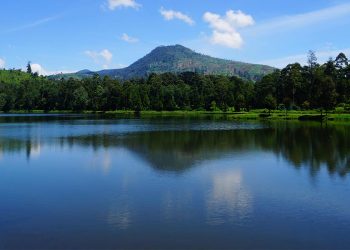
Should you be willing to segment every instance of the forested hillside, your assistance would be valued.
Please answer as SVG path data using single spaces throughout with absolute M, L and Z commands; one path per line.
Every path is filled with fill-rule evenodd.
M 147 55 L 126 68 L 120 69 L 105 70 L 96 72 L 94 72 L 87 70 L 83 70 L 73 74 L 65 74 L 51 77 L 57 79 L 64 77 L 66 79 L 71 77 L 79 79 L 93 76 L 95 73 L 102 77 L 107 76 L 113 79 L 126 80 L 134 78 L 146 77 L 153 73 L 159 74 L 166 73 L 174 73 L 193 72 L 208 75 L 217 75 L 238 76 L 247 80 L 259 80 L 265 75 L 274 71 L 274 68 L 264 65 L 252 64 L 215 58 L 197 53 L 181 45 L 177 45 L 173 46 L 161 46 L 156 48 Z
M 129 110 L 170 110 L 219 110 L 226 111 L 234 106 L 235 111 L 248 110 L 253 108 L 282 109 L 313 109 L 320 108 L 326 110 L 331 110 L 337 105 L 348 108 L 350 103 L 350 68 L 347 57 L 342 53 L 334 60 L 330 60 L 325 64 L 319 65 L 313 52 L 309 54 L 309 65 L 304 67 L 297 63 L 288 66 L 264 77 L 258 82 L 248 81 L 234 76 L 212 75 L 205 75 L 193 72 L 152 74 L 145 78 L 122 81 L 97 75 L 79 80 L 75 78 L 55 80 L 32 73 L 29 64 L 27 73 L 16 70 L 0 70 L 0 110 L 7 112 L 11 110 L 69 110 L 78 111 L 89 110 L 98 111 Z

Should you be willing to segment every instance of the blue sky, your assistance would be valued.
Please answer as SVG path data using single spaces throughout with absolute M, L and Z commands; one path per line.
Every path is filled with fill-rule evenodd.
M 72 0 L 2 0 L 0 11 L 0 68 L 23 68 L 29 60 L 34 64 L 34 68 L 44 74 L 75 71 L 83 69 L 99 70 L 106 68 L 118 68 L 127 66 L 159 45 L 181 44 L 199 52 L 217 57 L 255 63 L 262 63 L 280 67 L 296 61 L 304 63 L 307 51 L 311 49 L 316 51 L 321 62 L 343 50 L 350 57 L 350 37 L 348 29 L 350 22 L 350 1 L 332 0 L 224 0 Z

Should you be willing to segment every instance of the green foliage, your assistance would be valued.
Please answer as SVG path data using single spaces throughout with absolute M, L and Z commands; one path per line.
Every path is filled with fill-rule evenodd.
M 16 71 L 3 71 L 0 74 L 6 77 L 0 78 L 0 109 L 5 112 L 12 110 L 24 110 L 28 111 L 37 110 L 51 111 L 56 110 L 68 110 L 81 111 L 85 110 L 98 111 L 131 110 L 139 111 L 146 110 L 166 111 L 185 110 L 218 110 L 227 111 L 230 107 L 243 108 L 247 109 L 253 105 L 252 99 L 254 88 L 251 83 L 235 77 L 209 75 L 205 76 L 197 73 L 187 72 L 180 74 L 167 73 L 163 74 L 152 74 L 146 79 L 134 79 L 123 82 L 106 77 L 102 79 L 97 75 L 91 78 L 78 79 L 56 80 L 44 77 L 39 77 L 25 73 L 20 73 Z
M 308 59 L 308 66 L 303 67 L 299 64 L 290 64 L 280 71 L 277 71 L 264 77 L 256 83 L 256 98 L 255 107 L 262 108 L 266 107 L 266 98 L 270 95 L 276 98 L 276 103 L 283 103 L 287 109 L 299 109 L 301 106 L 304 110 L 312 108 L 317 108 L 328 111 L 334 109 L 337 103 L 350 103 L 350 68 L 346 57 L 342 52 L 335 61 L 330 60 L 323 65 L 318 65 L 316 56 L 314 52 L 310 51 Z M 273 100 L 269 97 L 270 101 Z
M 264 104 L 265 108 L 266 108 L 270 111 L 268 112 L 271 112 L 271 110 L 275 109 L 277 104 L 276 103 L 276 99 L 270 94 L 266 96 L 264 100 Z
M 86 109 L 87 105 L 88 105 L 89 97 L 87 92 L 83 86 L 81 86 L 73 92 L 73 110 L 77 111 L 81 111 L 85 109 Z
M 345 55 L 339 55 L 335 61 L 329 60 L 325 65 L 318 65 L 314 57 L 310 56 L 310 65 L 303 67 L 299 64 L 292 64 L 281 70 L 277 70 L 266 76 L 256 83 L 233 76 L 217 75 L 207 75 L 192 72 L 156 74 L 152 73 L 148 77 L 123 81 L 97 75 L 88 78 L 78 79 L 71 78 L 57 80 L 22 72 L 18 70 L 0 70 L 0 111 L 7 112 L 13 110 L 23 110 L 28 111 L 37 110 L 52 111 L 56 110 L 79 111 L 89 110 L 94 111 L 104 111 L 127 110 L 142 111 L 147 110 L 164 111 L 187 110 L 228 111 L 233 109 L 237 112 L 243 110 L 248 111 L 253 108 L 265 108 L 270 111 L 277 108 L 277 104 L 287 110 L 298 110 L 319 109 L 328 111 L 334 109 L 337 104 L 342 104 L 343 110 L 347 112 L 350 101 L 350 67 L 347 62 Z M 187 53 L 185 49 L 182 53 Z

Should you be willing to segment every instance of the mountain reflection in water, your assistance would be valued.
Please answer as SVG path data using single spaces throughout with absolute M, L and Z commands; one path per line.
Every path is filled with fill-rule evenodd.
M 39 157 L 41 147 L 48 145 L 60 145 L 60 147 L 73 147 L 77 146 L 90 148 L 97 150 L 101 148 L 110 149 L 122 147 L 135 153 L 150 163 L 154 169 L 167 171 L 182 172 L 193 167 L 199 162 L 219 158 L 228 154 L 242 155 L 254 151 L 273 152 L 277 157 L 282 157 L 297 168 L 309 168 L 312 175 L 316 174 L 323 167 L 328 169 L 329 174 L 337 174 L 341 176 L 346 176 L 350 169 L 350 126 L 314 125 L 310 126 L 291 124 L 271 124 L 265 128 L 253 129 L 217 130 L 155 131 L 137 131 L 118 134 L 118 132 L 106 133 L 102 132 L 75 136 L 51 137 L 45 138 L 31 134 L 24 138 L 11 138 L 4 136 L 0 137 L 0 150 L 3 154 L 17 152 L 25 152 L 29 158 Z M 109 161 L 107 154 L 103 165 L 108 169 Z

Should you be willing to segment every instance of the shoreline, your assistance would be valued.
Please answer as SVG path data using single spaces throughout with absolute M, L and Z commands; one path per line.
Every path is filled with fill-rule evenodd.
M 30 112 L 21 110 L 17 111 L 13 111 L 6 113 L 0 113 L 0 116 L 5 115 L 33 115 L 37 114 L 58 115 L 63 114 L 92 115 L 114 115 L 142 117 L 146 118 L 154 116 L 161 117 L 189 117 L 220 116 L 235 120 L 260 120 L 264 121 L 269 120 L 281 120 L 286 121 L 290 120 L 297 121 L 312 121 L 310 120 L 317 121 L 350 121 L 350 113 L 332 111 L 322 117 L 320 112 L 315 110 L 303 111 L 288 111 L 287 113 L 284 111 L 273 111 L 269 114 L 266 110 L 254 110 L 247 112 L 234 112 L 230 111 L 226 112 L 218 111 L 143 111 L 137 112 L 130 110 L 104 111 L 84 111 L 80 112 L 68 111 L 54 111 L 46 112 L 42 110 L 34 110 Z

